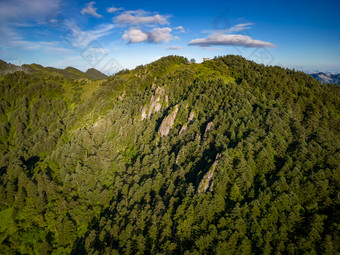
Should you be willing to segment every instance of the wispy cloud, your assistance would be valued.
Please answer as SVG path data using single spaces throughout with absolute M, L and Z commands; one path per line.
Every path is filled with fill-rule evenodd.
M 221 50 L 221 48 L 215 47 L 201 47 L 202 49 L 207 50 Z
M 108 13 L 114 13 L 124 9 L 125 8 L 121 8 L 111 7 L 106 9 Z
M 56 62 L 54 66 L 59 67 L 71 66 L 74 61 L 82 60 L 82 57 L 78 55 L 74 56 L 70 56 Z
M 4 46 L 5 48 L 19 50 L 41 50 L 47 53 L 51 53 L 64 54 L 71 52 L 72 50 L 68 48 L 62 47 L 59 44 L 59 42 L 38 41 L 33 41 L 25 40 L 20 37 L 10 41 L 7 46 Z
M 177 50 L 184 49 L 182 47 L 178 46 L 170 46 L 165 49 L 170 50 Z
M 80 48 L 85 48 L 93 41 L 101 37 L 111 34 L 111 30 L 115 27 L 114 26 L 113 24 L 103 24 L 99 26 L 95 29 L 93 30 L 83 31 L 78 25 L 73 22 L 69 21 L 66 21 L 65 23 L 69 29 L 69 33 L 64 36 L 64 40 L 65 38 L 73 47 Z
M 101 18 L 103 16 L 97 13 L 97 8 L 94 7 L 95 2 L 94 1 L 90 1 L 92 2 L 87 3 L 85 9 L 84 7 L 81 11 L 81 14 L 86 15 L 84 14 L 88 14 L 92 16 L 97 18 Z
M 17 31 L 17 28 L 24 28 L 33 27 L 40 22 L 43 22 L 46 16 L 53 10 L 58 10 L 60 4 L 60 0 L 44 0 L 46 1 L 36 0 L 27 1 L 19 0 L 13 0 L 9 1 L 0 1 L 0 33 L 1 35 L 0 46 L 6 47 L 10 47 L 13 42 L 15 47 L 21 43 L 24 45 L 23 39 Z
M 213 33 L 205 38 L 200 38 L 192 40 L 189 43 L 190 46 L 194 45 L 202 47 L 219 46 L 219 45 L 224 46 L 233 46 L 254 47 L 258 48 L 269 47 L 275 47 L 277 46 L 269 42 L 262 41 L 254 39 L 249 36 L 241 34 L 231 34 L 231 33 L 243 31 L 251 28 L 251 26 L 255 24 L 252 23 L 247 23 L 243 24 L 239 24 L 230 28 L 224 30 L 208 31 L 202 31 L 205 33 Z
M 244 23 L 242 24 L 238 24 L 230 28 L 225 30 L 224 32 L 227 33 L 239 32 L 241 31 L 250 29 L 253 24 L 254 26 L 254 23 Z
M 155 28 L 150 31 L 146 32 L 144 32 L 138 29 L 134 28 L 132 28 L 126 31 L 122 37 L 122 40 L 129 40 L 129 43 L 137 43 L 144 42 L 153 43 L 170 42 L 168 41 L 172 39 L 171 33 L 172 29 L 168 27 L 164 27 L 166 28 Z
M 43 0 L 45 1 L 37 0 L 24 1 L 22 0 L 13 0 L 9 1 L 0 1 L 0 23 L 6 22 L 7 23 L 12 21 L 16 21 L 22 23 L 23 21 L 39 19 L 44 19 L 49 12 L 53 9 L 58 8 L 60 4 L 60 0 Z
M 126 11 L 119 15 L 113 19 L 114 22 L 120 25 L 127 25 L 156 24 L 165 25 L 169 24 L 168 20 L 170 16 L 166 16 L 157 14 L 152 14 L 143 10 L 139 10 L 135 11 Z
M 210 33 L 208 34 L 215 33 L 221 33 L 221 34 L 225 33 L 229 33 L 240 32 L 246 30 L 251 29 L 254 24 L 255 23 L 241 23 L 243 24 L 238 24 L 233 26 L 229 28 L 227 28 L 223 30 L 205 30 L 201 32 L 204 33 Z
M 25 38 L 17 31 L 16 27 L 34 27 L 34 25 L 29 25 L 25 26 L 25 24 L 19 23 L 20 24 L 14 23 L 9 23 L 7 24 L 3 23 L 2 26 L 0 24 L 0 31 L 4 37 L 0 42 L 0 47 L 3 52 L 4 49 L 11 50 L 42 50 L 48 53 L 68 53 L 71 49 L 61 47 L 59 42 L 55 41 L 50 41 L 50 42 L 43 40 L 34 40 Z
M 178 26 L 173 29 L 176 30 L 181 33 L 184 33 L 185 31 L 184 27 L 182 26 Z

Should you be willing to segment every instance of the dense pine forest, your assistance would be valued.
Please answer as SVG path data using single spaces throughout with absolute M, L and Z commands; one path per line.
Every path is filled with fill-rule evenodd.
M 25 66 L 23 71 L 2 72 L 0 79 L 0 254 L 337 254 L 340 250 L 340 87 L 334 84 L 324 85 L 304 73 L 275 66 L 264 66 L 237 56 L 223 56 L 199 64 L 191 63 L 184 57 L 168 56 L 152 63 L 106 77 L 95 70 L 89 70 L 86 74 L 71 68 L 62 70 L 33 65 Z M 2 70 L 9 67 L 5 62 L 0 62 Z

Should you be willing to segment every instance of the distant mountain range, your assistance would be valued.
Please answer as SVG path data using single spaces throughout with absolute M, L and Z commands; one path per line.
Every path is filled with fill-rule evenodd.
M 311 76 L 322 83 L 327 84 L 331 83 L 340 85 L 340 74 L 332 74 L 321 72 L 316 73 L 310 74 Z
M 53 76 L 59 76 L 66 79 L 71 80 L 83 79 L 98 80 L 105 80 L 108 76 L 93 68 L 88 69 L 85 73 L 77 69 L 72 67 L 68 67 L 64 69 L 60 69 L 52 67 L 44 67 L 38 64 L 22 65 L 22 67 L 8 63 L 0 59 L 0 76 L 17 71 L 21 70 L 28 73 L 35 73 L 44 74 L 48 76 L 52 75 Z

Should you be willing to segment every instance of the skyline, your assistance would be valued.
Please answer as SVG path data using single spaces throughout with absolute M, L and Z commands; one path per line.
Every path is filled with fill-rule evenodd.
M 283 4 L 266 1 L 255 3 L 249 1 L 235 2 L 209 1 L 209 5 L 204 1 L 186 2 L 174 1 L 169 5 L 156 1 L 150 1 L 142 4 L 136 1 L 116 1 L 109 3 L 102 1 L 80 1 L 69 3 L 64 1 L 40 0 L 33 0 L 28 3 L 22 0 L 0 1 L 0 31 L 3 38 L 0 43 L 0 59 L 17 65 L 20 58 L 23 64 L 35 63 L 60 68 L 72 66 L 84 71 L 92 67 L 110 75 L 122 68 L 130 69 L 142 64 L 146 64 L 168 55 L 180 55 L 201 62 L 202 58 L 233 54 L 239 55 L 259 63 L 274 65 L 305 71 L 316 71 L 340 73 L 340 23 L 336 16 L 340 3 L 335 1 L 328 1 L 321 5 L 318 1 L 287 2 Z

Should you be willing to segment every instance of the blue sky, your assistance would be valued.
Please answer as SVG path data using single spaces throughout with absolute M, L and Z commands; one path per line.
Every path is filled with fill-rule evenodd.
M 122 68 L 133 68 L 138 65 L 149 63 L 163 56 L 172 55 L 181 55 L 201 63 L 202 58 L 233 54 L 241 55 L 260 63 L 275 65 L 306 71 L 324 71 L 340 73 L 340 20 L 338 16 L 340 1 L 213 1 L 173 1 L 169 2 L 159 1 L 98 1 L 28 0 L 0 0 L 0 31 L 2 35 L 0 42 L 0 58 L 8 62 L 18 64 L 20 59 L 25 63 L 33 63 L 61 68 L 71 66 L 84 70 L 93 67 L 106 73 L 111 74 Z

